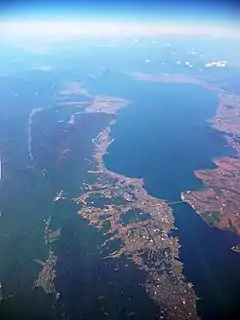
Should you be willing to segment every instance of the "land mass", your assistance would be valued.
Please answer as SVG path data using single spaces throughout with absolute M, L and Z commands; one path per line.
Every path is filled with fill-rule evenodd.
M 215 117 L 209 121 L 211 126 L 224 134 L 228 145 L 236 150 L 236 155 L 231 157 L 224 157 L 216 159 L 212 159 L 217 168 L 210 170 L 197 170 L 194 172 L 195 176 L 203 182 L 204 188 L 201 190 L 183 192 L 181 196 L 183 200 L 189 203 L 209 225 L 217 227 L 224 230 L 231 230 L 240 236 L 240 202 L 239 198 L 240 190 L 240 109 L 240 97 L 232 94 L 233 93 L 219 93 L 219 105 Z
M 104 232 L 104 234 L 109 236 L 101 247 L 102 253 L 106 254 L 105 259 L 112 259 L 124 255 L 133 261 L 135 265 L 147 274 L 146 290 L 149 295 L 156 303 L 168 319 L 196 319 L 196 298 L 191 284 L 186 282 L 182 274 L 182 265 L 179 259 L 179 244 L 177 238 L 169 236 L 169 231 L 174 228 L 174 221 L 171 209 L 165 201 L 149 196 L 143 186 L 143 179 L 130 178 L 117 174 L 106 169 L 103 161 L 103 157 L 106 152 L 107 148 L 112 141 L 109 137 L 110 131 L 110 126 L 99 135 L 95 141 L 95 170 L 91 170 L 90 173 L 96 176 L 96 184 L 85 184 L 83 187 L 84 193 L 74 200 L 82 206 L 78 213 L 82 217 L 88 220 L 91 224 Z M 119 247 L 112 251 L 108 252 L 108 248 L 111 242 L 115 242 L 119 242 Z M 100 197 L 103 208 L 97 205 Z M 113 120 L 110 125 L 114 124 Z
M 190 83 L 201 86 L 209 90 L 216 92 L 219 98 L 219 104 L 215 116 L 208 121 L 212 127 L 224 134 L 227 144 L 236 150 L 236 155 L 233 157 L 225 157 L 217 159 L 212 159 L 217 169 L 209 170 L 195 170 L 194 175 L 203 182 L 204 187 L 202 190 L 181 192 L 181 199 L 191 205 L 195 210 L 210 226 L 214 226 L 226 230 L 231 230 L 240 235 L 240 202 L 239 198 L 240 188 L 240 96 L 230 91 L 223 90 L 231 79 L 225 79 L 209 77 L 195 77 L 187 75 L 177 74 L 152 75 L 135 72 L 128 75 L 137 80 L 163 83 Z
M 107 126 L 92 140 L 93 146 L 93 153 L 90 159 L 90 168 L 87 173 L 93 177 L 80 187 L 80 194 L 72 200 L 79 205 L 78 214 L 99 230 L 106 236 L 105 242 L 101 244 L 101 252 L 103 259 L 112 259 L 124 256 L 133 261 L 136 266 L 146 274 L 147 280 L 144 286 L 147 293 L 159 308 L 161 316 L 168 319 L 197 319 L 196 304 L 197 299 L 191 283 L 187 283 L 182 271 L 182 264 L 179 260 L 179 249 L 180 245 L 177 237 L 170 236 L 170 232 L 174 227 L 174 220 L 171 207 L 164 200 L 151 197 L 144 188 L 142 179 L 131 178 L 109 171 L 104 164 L 104 157 L 110 144 L 115 140 L 111 138 L 111 127 L 117 120 L 116 115 L 117 111 L 129 105 L 129 101 L 118 97 L 100 96 L 93 96 L 79 84 L 75 83 L 60 92 L 58 106 L 72 106 L 76 109 L 68 122 L 70 126 L 76 126 L 77 117 L 86 114 L 107 114 L 111 116 Z M 204 182 L 205 188 L 199 191 L 189 191 L 182 193 L 182 199 L 190 204 L 208 224 L 224 229 L 230 229 L 240 234 L 239 204 L 240 168 L 239 152 L 240 148 L 240 140 L 238 135 L 240 128 L 240 101 L 239 97 L 223 90 L 210 80 L 183 75 L 166 75 L 156 76 L 139 73 L 126 74 L 140 81 L 190 83 L 202 86 L 209 90 L 215 91 L 219 96 L 219 105 L 216 116 L 208 122 L 211 126 L 225 135 L 227 143 L 237 150 L 236 157 L 226 157 L 213 160 L 217 167 L 213 170 L 196 170 L 195 175 Z M 48 293 L 57 294 L 53 285 L 55 276 L 54 268 L 57 258 L 51 250 L 50 254 L 34 285 L 41 286 Z M 45 241 L 48 245 L 58 237 L 60 232 L 58 230 L 54 232 L 48 230 L 45 234 Z M 237 245 L 232 250 L 239 252 Z
M 104 235 L 106 240 L 100 246 L 102 258 L 111 260 L 123 256 L 132 261 L 138 269 L 146 274 L 147 280 L 143 285 L 147 294 L 155 303 L 159 309 L 160 318 L 171 319 L 197 319 L 196 302 L 197 298 L 191 284 L 187 282 L 183 275 L 182 264 L 179 260 L 179 243 L 178 238 L 170 235 L 170 231 L 175 228 L 172 210 L 165 201 L 150 196 L 144 188 L 142 179 L 128 177 L 109 171 L 104 164 L 104 157 L 110 144 L 115 140 L 111 138 L 111 127 L 117 120 L 116 114 L 118 110 L 128 106 L 130 102 L 119 97 L 99 96 L 91 96 L 90 101 L 82 102 L 80 111 L 77 107 L 68 124 L 73 127 L 77 126 L 77 118 L 87 114 L 105 113 L 110 116 L 108 124 L 92 141 L 93 147 L 93 153 L 89 161 L 89 169 L 87 173 L 92 177 L 80 186 L 80 194 L 72 199 L 79 207 L 78 215 L 87 220 L 89 224 L 97 228 Z M 46 262 L 41 263 L 43 267 L 34 285 L 40 286 L 48 293 L 57 295 L 54 285 L 55 274 L 54 269 L 57 257 L 52 250 L 51 244 L 60 234 L 60 230 L 51 231 L 47 221 L 45 232 L 45 242 L 49 247 L 49 256 Z M 60 94 L 71 98 L 74 94 L 74 105 L 79 106 L 77 94 L 87 94 L 81 86 L 75 83 L 64 90 Z

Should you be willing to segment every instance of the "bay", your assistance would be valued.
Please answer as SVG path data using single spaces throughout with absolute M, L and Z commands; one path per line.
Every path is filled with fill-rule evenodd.
M 105 160 L 107 168 L 115 172 L 131 177 L 139 177 L 144 178 L 146 190 L 152 195 L 166 200 L 170 203 L 180 200 L 180 195 L 182 191 L 202 188 L 202 184 L 192 173 L 197 169 L 214 169 L 213 158 L 229 155 L 234 155 L 234 150 L 228 147 L 224 138 L 220 133 L 210 127 L 208 120 L 214 116 L 218 103 L 218 98 L 214 93 L 195 85 L 189 84 L 169 84 L 148 83 L 120 76 L 107 75 L 100 82 L 91 83 L 91 90 L 103 94 L 108 94 L 120 96 L 131 101 L 130 105 L 119 112 L 117 122 L 112 128 L 111 135 L 115 138 L 114 142 L 109 148 Z M 240 313 L 240 280 L 239 275 L 240 255 L 230 250 L 231 246 L 239 242 L 240 238 L 232 233 L 208 227 L 189 205 L 182 203 L 174 205 L 175 226 L 179 229 L 176 233 L 180 238 L 181 247 L 180 252 L 180 257 L 184 264 L 184 273 L 188 281 L 192 282 L 199 298 L 198 303 L 199 315 L 204 319 L 230 318 L 235 319 Z

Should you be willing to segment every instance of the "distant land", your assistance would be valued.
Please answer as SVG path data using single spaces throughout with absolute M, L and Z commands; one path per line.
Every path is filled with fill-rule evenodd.
M 220 79 L 216 79 L 212 77 L 196 77 L 187 75 L 177 74 L 153 75 L 136 72 L 128 74 L 136 80 L 155 82 L 190 83 L 202 86 L 206 89 L 217 92 L 219 99 L 219 104 L 215 115 L 213 119 L 209 119 L 209 125 L 224 134 L 227 144 L 236 150 L 236 155 L 233 157 L 227 157 L 216 159 L 212 159 L 217 168 L 212 170 L 196 170 L 194 173 L 197 178 L 203 181 L 204 186 L 203 190 L 182 192 L 181 196 L 182 200 L 190 204 L 195 210 L 210 226 L 214 226 L 224 230 L 230 230 L 240 235 L 240 196 L 240 160 L 240 96 L 228 90 L 222 89 L 226 86 L 229 87 L 227 80 Z

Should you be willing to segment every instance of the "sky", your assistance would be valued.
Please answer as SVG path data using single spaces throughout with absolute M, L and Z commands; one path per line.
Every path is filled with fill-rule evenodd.
M 0 35 L 10 28 L 6 23 L 13 22 L 16 24 L 11 24 L 11 28 L 18 32 L 29 32 L 35 28 L 35 32 L 51 29 L 53 33 L 58 31 L 61 32 L 75 28 L 79 29 L 80 23 L 84 23 L 85 29 L 105 32 L 110 32 L 109 27 L 114 33 L 114 29 L 110 24 L 118 24 L 122 28 L 134 24 L 142 27 L 147 25 L 151 25 L 151 32 L 156 32 L 156 26 L 165 26 L 164 28 L 157 27 L 159 31 L 165 29 L 166 32 L 166 26 L 174 25 L 176 30 L 180 30 L 184 26 L 187 28 L 201 30 L 218 27 L 222 30 L 224 28 L 229 28 L 238 29 L 240 35 L 240 5 L 239 1 L 228 1 L 203 0 L 199 1 L 193 0 L 189 1 L 177 0 L 179 1 L 141 0 L 100 0 L 76 1 L 70 0 L 66 1 L 44 0 L 39 1 L 15 0 L 0 0 Z M 90 23 L 93 28 L 88 28 Z M 32 28 L 29 28 L 30 20 Z M 53 22 L 55 22 L 55 31 L 54 29 Z M 65 25 L 68 21 L 68 27 Z M 168 28 L 170 31 L 174 29 Z M 148 30 L 150 33 L 150 26 Z M 100 28 L 97 27 L 101 24 Z M 26 25 L 27 21 L 28 27 Z
M 59 0 L 0 0 L 1 17 L 21 16 L 21 14 L 32 18 L 38 16 L 51 18 L 52 16 L 77 15 L 88 15 L 94 18 L 100 15 L 107 17 L 130 19 L 146 19 L 148 20 L 161 18 L 162 19 L 177 19 L 197 20 L 199 19 L 211 21 L 220 20 L 237 20 L 240 16 L 240 5 L 238 0 L 234 1 L 198 0 L 164 0 L 80 0 L 76 1 L 70 0 L 63 1 Z

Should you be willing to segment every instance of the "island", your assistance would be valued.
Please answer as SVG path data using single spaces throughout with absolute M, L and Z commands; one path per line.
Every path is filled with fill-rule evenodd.
M 33 288 L 42 287 L 42 288 L 47 294 L 51 294 L 52 295 L 56 298 L 58 298 L 58 293 L 57 293 L 55 288 L 54 281 L 56 277 L 56 273 L 55 269 L 57 262 L 57 256 L 54 252 L 52 246 L 53 241 L 57 241 L 61 234 L 61 229 L 58 229 L 54 231 L 50 230 L 51 218 L 50 216 L 46 221 L 45 223 L 44 238 L 45 244 L 48 248 L 48 257 L 46 261 L 45 262 L 38 259 L 34 260 L 43 267 L 39 274 L 37 279 L 35 280 Z

